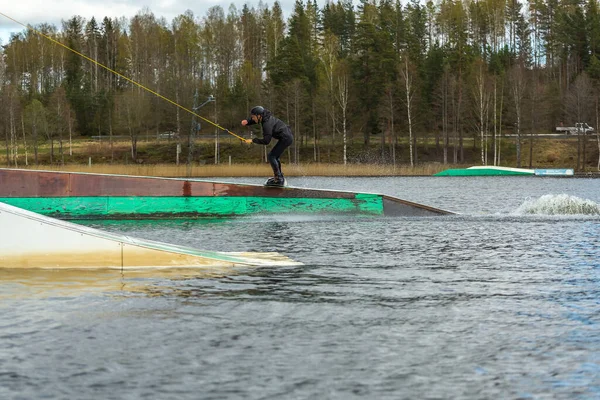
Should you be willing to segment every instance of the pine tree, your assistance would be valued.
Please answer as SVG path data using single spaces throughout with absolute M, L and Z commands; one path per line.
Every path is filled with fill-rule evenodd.
M 93 118 L 91 114 L 91 96 L 89 80 L 86 77 L 83 58 L 72 52 L 68 52 L 66 56 L 65 69 L 65 87 L 68 99 L 76 117 L 77 125 L 79 132 L 84 135 L 91 135 L 93 132 L 91 125 Z M 70 48 L 78 52 L 82 52 L 84 43 L 83 28 L 84 22 L 81 17 L 76 16 L 65 22 L 64 26 L 66 45 Z
M 381 133 L 379 109 L 386 85 L 388 85 L 395 73 L 395 55 L 392 41 L 388 32 L 381 30 L 379 26 L 380 21 L 378 9 L 374 5 L 364 1 L 358 10 L 361 12 L 360 21 L 357 26 L 355 42 L 354 73 L 355 83 L 358 87 L 356 93 L 361 104 L 360 109 L 360 115 L 366 125 L 363 131 L 364 145 L 368 146 L 370 142 L 370 136 Z
M 591 56 L 596 56 L 596 58 L 600 58 L 600 13 L 599 9 L 598 0 L 587 0 L 585 14 L 585 19 L 586 35 L 588 39 L 589 47 L 590 52 Z

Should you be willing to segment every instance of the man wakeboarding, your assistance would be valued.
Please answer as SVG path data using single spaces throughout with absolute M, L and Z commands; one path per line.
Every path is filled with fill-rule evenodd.
M 293 134 L 290 127 L 278 118 L 274 117 L 270 111 L 260 106 L 256 106 L 251 109 L 249 118 L 241 122 L 242 126 L 260 124 L 262 128 L 263 138 L 246 139 L 244 142 L 264 145 L 268 145 L 273 137 L 278 141 L 268 154 L 268 159 L 274 173 L 274 177 L 267 180 L 264 186 L 285 186 L 286 182 L 281 169 L 280 157 L 286 148 L 290 146 L 293 142 Z

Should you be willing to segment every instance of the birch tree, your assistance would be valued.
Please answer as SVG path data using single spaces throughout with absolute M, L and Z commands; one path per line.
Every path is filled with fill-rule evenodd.
M 335 144 L 335 134 L 337 130 L 336 111 L 338 105 L 336 99 L 336 68 L 338 63 L 337 54 L 336 56 L 339 47 L 338 38 L 333 34 L 327 33 L 324 38 L 323 46 L 319 55 L 325 77 L 326 107 L 331 117 L 331 142 L 332 148 Z
M 516 149 L 516 159 L 517 167 L 521 168 L 521 135 L 524 101 L 526 93 L 527 83 L 524 66 L 522 62 L 518 62 L 510 69 L 510 89 L 515 121 Z
M 18 166 L 19 149 L 17 129 L 18 124 L 19 114 L 22 114 L 20 109 L 18 93 L 13 85 L 7 85 L 2 88 L 0 99 L 2 110 L 0 113 L 0 128 L 3 128 L 5 132 L 6 148 L 6 156 L 7 166 Z
M 405 93 L 404 94 L 404 99 L 406 107 L 409 138 L 409 155 L 411 167 L 414 167 L 413 129 L 413 110 L 415 93 L 416 93 L 414 81 L 414 71 L 407 54 L 404 54 L 402 58 L 400 69 L 400 74 L 402 78 Z
M 336 99 L 339 105 L 341 113 L 341 131 L 343 147 L 343 162 L 345 166 L 347 163 L 347 117 L 349 102 L 350 74 L 350 66 L 345 62 L 343 61 L 337 64 L 336 72 L 336 79 L 337 83 L 336 88 Z
M 484 61 L 480 58 L 475 62 L 474 69 L 474 81 L 473 96 L 475 103 L 475 109 L 474 109 L 477 120 L 477 128 L 479 133 L 481 146 L 481 165 L 487 165 L 487 129 L 488 123 L 487 118 L 489 114 L 490 98 L 490 93 L 487 73 Z
M 577 77 L 567 93 L 566 104 L 565 102 L 567 116 L 572 123 L 587 123 L 591 117 L 592 113 L 593 102 L 592 83 L 586 72 L 584 72 L 577 76 Z M 586 133 L 581 129 L 577 129 L 577 158 L 576 169 L 579 171 L 584 171 L 586 162 Z

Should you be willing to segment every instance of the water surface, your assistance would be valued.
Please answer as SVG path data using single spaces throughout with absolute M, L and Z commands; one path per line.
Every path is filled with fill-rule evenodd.
M 600 398 L 600 289 L 600 179 L 508 177 L 406 178 L 290 178 L 294 186 L 380 192 L 460 213 L 456 216 L 398 218 L 291 215 L 268 215 L 226 220 L 104 222 L 87 222 L 93 226 L 129 235 L 217 251 L 277 251 L 305 264 L 298 267 L 247 268 L 144 274 L 115 271 L 29 272 L 0 270 L 0 399 L 123 398 L 189 399 L 344 399 L 355 398 L 392 399 L 575 398 Z M 231 178 L 226 181 L 260 183 L 262 179 Z

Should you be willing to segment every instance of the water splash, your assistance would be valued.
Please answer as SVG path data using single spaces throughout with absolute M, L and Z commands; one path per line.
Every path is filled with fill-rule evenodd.
M 591 215 L 596 216 L 600 215 L 600 204 L 590 200 L 564 194 L 554 195 L 553 194 L 544 195 L 537 199 L 528 199 L 516 210 L 516 214 L 551 215 Z

